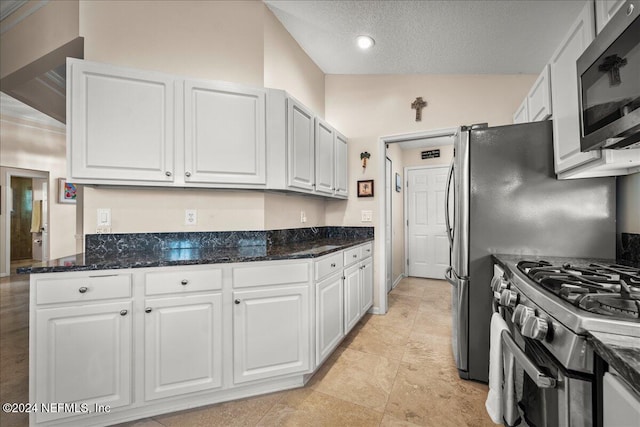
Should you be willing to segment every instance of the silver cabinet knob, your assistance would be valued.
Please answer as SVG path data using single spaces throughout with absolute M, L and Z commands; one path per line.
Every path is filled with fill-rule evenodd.
M 366 249 L 366 252 L 370 253 L 371 251 L 371 249 Z
M 186 173 L 185 171 L 185 176 L 188 177 L 192 176 L 191 175 L 191 173 L 187 171 Z
M 147 313 L 151 313 L 152 312 L 152 308 L 150 307 L 148 307 L 143 310 Z
M 166 170 L 165 175 L 168 177 L 172 176 L 172 172 L 168 171 L 167 172 Z
M 357 258 L 357 254 L 355 254 L 354 253 L 353 258 Z
M 514 309 L 512 317 L 512 322 L 518 326 L 522 326 L 524 324 L 528 317 L 535 316 L 535 312 L 533 308 L 520 304 Z
M 78 291 L 83 294 L 87 292 L 88 290 L 88 288 L 83 286 L 84 287 L 80 287 Z
M 184 280 L 181 280 L 181 285 L 186 285 L 190 282 L 186 279 L 182 279 Z
M 235 299 L 234 302 L 236 305 L 240 304 L 241 302 L 241 300 L 239 299 Z
M 331 263 L 331 267 L 334 268 L 336 267 L 336 264 L 335 263 Z
M 128 310 L 121 310 L 120 313 L 121 316 L 126 316 L 128 314 Z
M 626 12 L 627 16 L 628 16 L 632 14 L 634 10 L 634 4 L 629 4 Z
M 529 316 L 525 321 L 521 328 L 521 332 L 523 336 L 534 339 L 539 340 L 543 340 L 547 336 L 548 330 L 548 324 L 546 320 L 540 317 L 534 316 Z
M 518 295 L 517 293 L 506 289 L 501 292 L 500 297 L 500 305 L 507 307 L 512 307 L 512 308 L 516 306 L 518 301 Z

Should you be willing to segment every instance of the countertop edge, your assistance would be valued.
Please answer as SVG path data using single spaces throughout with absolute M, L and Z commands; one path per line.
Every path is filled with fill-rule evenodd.
M 297 252 L 305 252 L 301 247 L 309 246 L 309 251 L 318 242 L 304 242 L 288 252 L 284 251 L 278 254 L 269 254 L 257 256 L 242 256 L 210 258 L 209 257 L 184 260 L 170 260 L 156 259 L 145 261 L 119 263 L 115 261 L 107 262 L 97 262 L 82 264 L 21 267 L 17 269 L 17 274 L 37 274 L 105 270 L 115 270 L 124 269 L 180 266 L 237 263 L 302 259 L 314 259 L 366 243 L 375 241 L 374 237 L 357 238 L 348 242 L 342 242 L 336 247 L 319 252 L 301 254 Z M 64 257 L 52 262 L 74 257 L 83 257 L 83 254 L 78 254 L 68 257 Z
M 597 354 L 604 360 L 619 374 L 635 392 L 640 397 L 640 338 L 636 338 L 605 333 L 597 332 L 588 332 L 588 340 L 594 347 Z M 625 342 L 618 342 L 623 340 Z

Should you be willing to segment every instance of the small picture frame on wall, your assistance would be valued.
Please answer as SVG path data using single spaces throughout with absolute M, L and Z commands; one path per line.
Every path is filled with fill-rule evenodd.
M 402 181 L 400 176 L 397 172 L 395 175 L 395 188 L 396 192 L 401 192 L 402 186 Z
M 362 180 L 357 182 L 357 193 L 358 197 L 373 197 L 374 195 L 374 181 L 372 180 Z
M 58 180 L 59 196 L 59 200 L 58 198 L 59 203 L 74 204 L 76 203 L 77 191 L 77 186 L 75 183 L 71 183 L 67 182 L 65 178 L 59 178 Z

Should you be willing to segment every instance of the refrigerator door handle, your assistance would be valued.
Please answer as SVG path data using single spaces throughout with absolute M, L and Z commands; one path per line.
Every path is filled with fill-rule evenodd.
M 453 268 L 450 266 L 446 268 L 445 275 L 445 280 L 450 284 L 453 286 L 457 286 L 457 281 L 452 277 L 451 276 L 452 272 L 454 274 L 452 271 Z
M 449 169 L 447 178 L 447 182 L 445 192 L 445 208 L 444 206 L 445 214 L 445 222 L 448 240 L 449 240 L 450 247 L 453 247 L 453 238 L 450 220 L 449 213 L 449 199 L 451 183 L 453 175 L 454 167 L 454 159 L 452 159 Z

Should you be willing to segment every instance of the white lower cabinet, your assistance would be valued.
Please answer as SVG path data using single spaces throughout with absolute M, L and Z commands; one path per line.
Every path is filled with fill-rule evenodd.
M 362 314 L 366 313 L 368 309 L 372 307 L 373 303 L 373 264 L 371 256 L 362 261 L 361 266 L 361 312 Z
M 303 385 L 307 376 L 325 360 L 373 303 L 372 246 L 367 244 L 332 253 L 315 261 L 307 260 L 271 261 L 215 265 L 145 268 L 83 272 L 32 274 L 30 302 L 30 402 L 67 404 L 67 408 L 30 414 L 30 425 L 110 425 L 164 413 Z M 343 260 L 351 263 L 345 270 Z
M 345 335 L 343 322 L 344 316 L 344 301 L 343 280 L 342 271 L 316 284 L 316 366 L 318 366 L 327 358 L 338 345 Z
M 218 388 L 222 386 L 223 351 L 222 346 L 222 293 L 149 299 L 145 301 L 144 325 L 145 371 L 145 400 L 151 400 L 193 392 Z
M 236 384 L 288 374 L 307 372 L 310 366 L 309 285 L 233 291 L 234 310 L 233 317 L 233 350 L 234 380 Z
M 345 270 L 344 275 L 344 295 L 345 315 L 344 322 L 345 334 L 347 334 L 355 325 L 359 320 L 361 312 L 361 272 L 360 265 L 358 264 Z
M 101 303 L 69 307 L 47 308 L 37 309 L 35 315 L 35 325 L 31 326 L 30 335 L 35 331 L 35 348 L 30 348 L 31 366 L 35 361 L 35 370 L 30 375 L 36 375 L 31 380 L 30 401 L 41 403 L 65 403 L 77 406 L 78 411 L 82 410 L 81 404 L 93 409 L 97 405 L 108 405 L 111 409 L 131 404 L 132 322 L 132 302 L 128 300 L 121 302 Z M 76 415 L 75 410 L 58 410 L 54 411 L 39 411 L 34 415 L 38 423 Z

